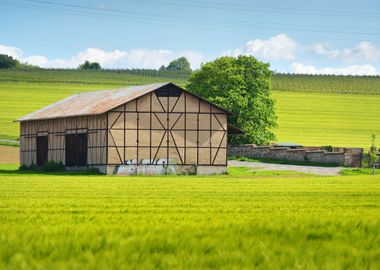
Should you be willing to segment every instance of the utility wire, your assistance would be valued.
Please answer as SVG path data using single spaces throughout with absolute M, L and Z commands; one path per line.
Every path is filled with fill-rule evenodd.
M 328 9 L 323 10 L 309 9 L 295 8 L 277 7 L 261 5 L 254 5 L 248 4 L 240 5 L 235 3 L 231 5 L 231 4 L 211 2 L 206 2 L 194 0 L 188 1 L 168 1 L 160 0 L 159 2 L 150 0 L 127 0 L 141 3 L 142 2 L 159 5 L 170 5 L 192 7 L 197 7 L 215 9 L 243 11 L 251 12 L 251 11 L 274 12 L 282 14 L 288 14 L 315 15 L 328 16 L 369 17 L 380 17 L 380 13 L 378 12 L 355 11 L 327 10 Z
M 246 22 L 219 22 L 216 20 L 200 18 L 177 16 L 159 15 L 148 13 L 141 13 L 129 11 L 112 9 L 105 9 L 73 4 L 65 4 L 41 0 L 22 0 L 25 1 L 39 3 L 39 6 L 22 3 L 11 1 L 1 1 L 1 3 L 11 6 L 30 9 L 50 11 L 60 13 L 72 15 L 82 16 L 120 21 L 136 21 L 140 23 L 155 24 L 170 26 L 175 26 L 182 27 L 177 25 L 179 19 L 183 19 L 179 22 L 186 24 L 189 27 L 197 28 L 207 26 L 211 27 L 222 26 L 223 30 L 212 28 L 204 28 L 216 31 L 231 32 L 241 32 L 240 28 L 248 28 L 250 33 L 265 34 L 252 31 L 253 27 L 264 24 L 249 24 Z M 378 35 L 379 33 L 352 32 L 334 31 L 319 29 L 305 29 L 289 28 L 294 31 L 323 33 L 346 34 L 371 35 Z M 157 21 L 157 18 L 166 20 L 169 24 Z M 128 17 L 117 15 L 113 13 L 126 14 L 129 16 Z M 109 12 L 113 15 L 103 13 Z M 239 31 L 235 31 L 237 26 Z M 42 3 L 46 6 L 40 6 Z M 198 24 L 200 26 L 195 26 L 194 24 Z M 346 39 L 350 41 L 354 39 Z M 141 16 L 145 17 L 147 18 L 141 18 Z M 279 28 L 285 28 L 283 26 Z M 171 22 L 174 22 L 174 25 Z

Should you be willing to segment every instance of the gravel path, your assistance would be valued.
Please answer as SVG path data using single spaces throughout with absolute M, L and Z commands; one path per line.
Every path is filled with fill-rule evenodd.
M 308 173 L 326 176 L 335 176 L 339 175 L 339 172 L 344 168 L 340 167 L 327 167 L 309 166 L 293 165 L 277 164 L 273 164 L 257 162 L 249 162 L 243 161 L 231 160 L 227 162 L 229 166 L 242 167 L 249 167 L 255 170 L 280 170 L 295 171 L 304 173 Z

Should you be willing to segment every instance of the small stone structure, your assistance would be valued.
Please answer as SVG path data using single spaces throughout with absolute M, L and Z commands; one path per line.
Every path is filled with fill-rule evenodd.
M 241 156 L 253 158 L 279 160 L 288 161 L 309 162 L 318 163 L 335 164 L 340 166 L 353 167 L 361 167 L 362 162 L 363 148 L 356 148 L 334 147 L 328 152 L 325 147 L 300 147 L 296 148 L 286 147 L 262 146 L 258 146 L 251 144 L 247 144 L 245 145 L 230 145 L 228 149 L 228 156 Z

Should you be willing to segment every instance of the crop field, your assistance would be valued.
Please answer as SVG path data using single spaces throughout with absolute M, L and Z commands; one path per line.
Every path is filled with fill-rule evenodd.
M 371 133 L 380 134 L 380 128 L 378 124 L 378 104 L 380 104 L 380 95 L 376 94 L 378 90 L 378 78 L 364 77 L 368 83 L 373 83 L 374 91 L 370 94 L 338 94 L 340 89 L 334 89 L 335 93 L 312 90 L 308 91 L 274 91 L 273 95 L 277 102 L 277 111 L 279 128 L 274 131 L 277 136 L 278 141 L 300 143 L 306 145 L 327 145 L 360 147 L 369 148 Z M 149 83 L 168 80 L 183 86 L 187 83 L 183 80 L 169 78 L 141 76 L 132 74 L 111 72 L 97 72 L 44 70 L 34 70 L 30 71 L 0 71 L 0 107 L 2 111 L 0 115 L 0 139 L 17 139 L 19 132 L 18 124 L 12 121 L 28 113 L 73 94 L 81 92 L 116 88 L 131 85 Z M 325 84 L 331 88 L 334 84 L 328 76 Z M 324 87 L 319 80 L 324 76 L 316 76 L 315 82 Z M 348 81 L 360 82 L 360 79 L 348 77 Z M 295 79 L 298 86 L 302 79 Z M 306 86 L 313 85 L 309 82 Z M 284 82 L 291 82 L 290 79 Z
M 342 76 L 320 75 L 307 75 L 285 74 L 274 74 L 272 77 L 272 89 L 278 91 L 293 91 L 310 93 L 311 92 L 343 94 L 349 94 L 380 95 L 380 76 Z
M 225 176 L 137 177 L 88 176 L 82 175 L 45 175 L 20 173 L 11 170 L 13 166 L 1 166 L 0 174 L 0 269 L 7 269 L 174 269 L 246 269 L 255 267 L 261 269 L 380 269 L 380 176 L 358 176 L 318 177 L 285 175 L 276 177 L 264 177 L 234 174 Z
M 371 134 L 377 134 L 380 136 L 379 113 L 380 96 L 362 95 L 350 95 L 294 92 L 274 92 L 274 96 L 277 101 L 278 122 L 279 128 L 275 131 L 278 141 L 287 142 L 294 142 L 306 145 L 322 145 L 345 146 L 369 148 L 371 141 Z

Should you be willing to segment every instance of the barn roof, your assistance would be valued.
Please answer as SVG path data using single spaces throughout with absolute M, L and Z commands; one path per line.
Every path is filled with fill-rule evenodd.
M 116 89 L 82 93 L 74 95 L 45 107 L 20 118 L 15 121 L 21 122 L 26 121 L 50 119 L 70 117 L 76 116 L 95 115 L 102 114 L 121 105 L 167 85 L 177 87 L 188 93 L 197 97 L 229 114 L 230 112 L 208 101 L 201 97 L 197 96 L 174 84 L 166 82 L 167 83 L 157 83 Z

